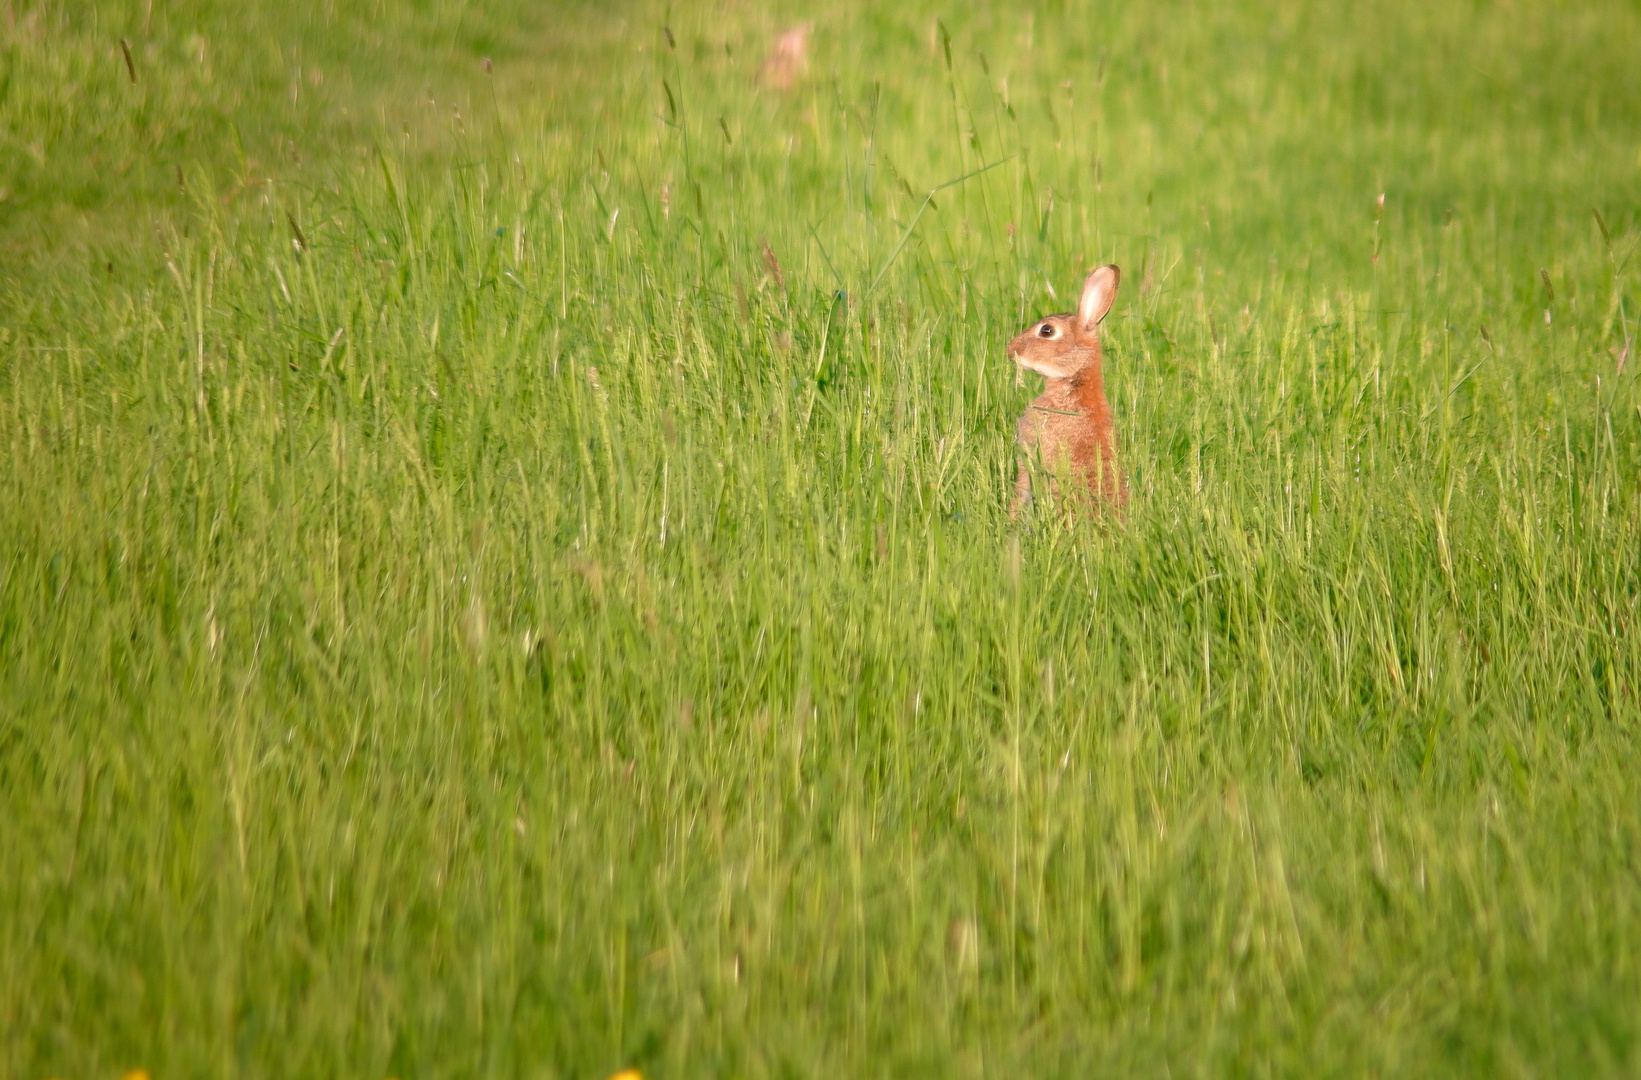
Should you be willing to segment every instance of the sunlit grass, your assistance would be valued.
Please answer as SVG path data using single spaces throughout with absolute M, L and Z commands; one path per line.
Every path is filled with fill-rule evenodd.
M 547 28 L 500 7 L 344 12 L 353 87 L 326 104 L 375 103 L 357 126 L 276 106 L 244 65 L 214 69 L 241 132 L 324 131 L 324 152 L 239 182 L 224 135 L 198 135 L 179 191 L 110 179 L 65 241 L 8 224 L 31 269 L 6 276 L 0 347 L 0 1025 L 5 1074 L 110 1075 L 138 1060 L 156 1075 L 888 1075 L 1633 1073 L 1641 1049 L 1641 817 L 1633 792 L 1641 667 L 1641 396 L 1635 391 L 1641 124 L 1629 8 L 1477 10 L 1378 3 L 1326 15 L 1302 6 L 957 13 L 838 4 L 778 19 L 750 9 L 587 11 Z M 1037 314 L 1067 309 L 1088 265 L 1124 266 L 1105 362 L 1132 499 L 1125 521 L 1008 520 L 1013 422 L 1037 388 L 1017 385 L 1001 344 Z M 123 34 L 138 57 L 179 55 L 187 38 L 132 13 L 83 45 L 86 115 L 117 113 Z M 9 29 L 8 138 L 46 143 L 47 73 L 74 45 Z M 245 53 L 325 32 L 257 6 L 197 14 Z M 788 91 L 756 85 L 773 34 L 799 17 L 815 21 L 807 75 Z M 206 97 L 155 100 L 144 123 L 179 123 Z M 437 114 L 400 63 L 406 56 L 443 79 Z M 28 198 L 60 208 L 71 199 L 36 176 Z

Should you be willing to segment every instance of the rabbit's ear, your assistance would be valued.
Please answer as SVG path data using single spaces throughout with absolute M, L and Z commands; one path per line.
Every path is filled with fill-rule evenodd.
M 1096 268 L 1086 279 L 1078 309 L 1079 321 L 1083 330 L 1093 331 L 1110 310 L 1117 292 L 1119 281 L 1119 269 L 1115 264 Z

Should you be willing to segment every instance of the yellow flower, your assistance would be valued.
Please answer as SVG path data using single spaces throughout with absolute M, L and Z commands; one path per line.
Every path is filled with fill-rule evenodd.
M 607 1080 L 643 1080 L 642 1074 L 636 1068 L 625 1068 L 611 1075 Z

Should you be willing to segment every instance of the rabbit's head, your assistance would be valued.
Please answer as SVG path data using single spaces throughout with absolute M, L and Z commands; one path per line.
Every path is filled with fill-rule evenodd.
M 1047 316 L 1028 328 L 1009 343 L 1007 352 L 1019 367 L 1039 373 L 1050 379 L 1069 378 L 1100 363 L 1099 325 L 1111 307 L 1118 289 L 1119 269 L 1115 264 L 1096 268 L 1086 279 L 1078 309 L 1073 313 Z

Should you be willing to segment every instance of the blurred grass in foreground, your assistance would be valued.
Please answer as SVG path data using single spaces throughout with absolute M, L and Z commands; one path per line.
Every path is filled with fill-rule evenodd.
M 1623 350 L 1641 312 L 1641 91 L 1627 74 L 1641 18 L 1629 5 L 1446 7 L 1379 2 L 1323 14 L 1303 5 L 952 12 L 843 3 L 774 17 L 743 6 L 524 14 L 507 6 L 332 7 L 313 25 L 257 4 L 218 9 L 19 8 L 0 80 L 8 141 L 65 148 L 9 172 L 1 228 L 31 269 L 6 277 L 0 338 L 0 1024 L 4 1075 L 278 1074 L 599 1076 L 631 1063 L 651 1075 L 1632 1074 L 1641 1064 L 1641 808 L 1633 794 L 1640 709 L 1641 396 Z M 1028 318 L 1065 307 L 1084 267 L 1099 259 L 1124 265 L 1106 364 L 1135 498 L 1126 523 L 1007 522 L 1012 422 L 1026 401 L 1000 346 Z M 776 29 L 814 19 L 809 76 L 789 93 L 757 89 L 753 76 Z M 257 146 L 318 144 L 302 165 L 241 166 L 246 130 Z M 257 56 L 313 50 L 332 26 L 323 83 Z M 410 66 L 443 82 L 424 107 Z M 133 99 L 118 37 L 140 65 Z M 53 166 L 94 142 L 102 159 Z

